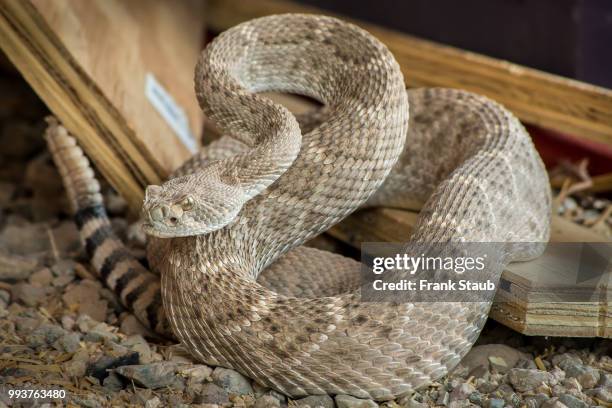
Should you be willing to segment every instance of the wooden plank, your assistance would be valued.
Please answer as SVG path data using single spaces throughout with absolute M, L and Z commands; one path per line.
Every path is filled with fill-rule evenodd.
M 152 74 L 184 110 L 193 134 L 199 135 L 203 119 L 193 91 L 192 78 L 203 35 L 203 4 L 196 0 L 182 0 L 178 2 L 152 2 L 143 8 L 138 0 L 117 0 L 81 2 L 74 0 L 0 0 L 0 47 L 51 110 L 75 136 L 88 155 L 107 179 L 127 200 L 132 210 L 137 211 L 142 203 L 143 189 L 147 184 L 159 183 L 191 154 L 145 95 L 145 82 L 148 74 Z
M 496 59 L 423 40 L 415 37 L 362 22 L 356 22 L 385 43 L 399 61 L 408 87 L 442 87 L 461 88 L 488 96 L 506 106 L 525 122 L 612 145 L 612 90 L 598 87 Z M 246 20 L 271 14 L 291 12 L 303 13 L 332 14 L 323 10 L 283 0 L 259 0 L 255 2 L 246 2 L 238 0 L 211 0 L 207 16 L 210 29 L 221 31 Z
M 510 264 L 502 275 L 500 286 L 489 316 L 523 334 L 553 336 L 612 337 L 612 271 L 598 280 L 575 285 L 575 277 L 567 275 L 576 271 L 565 267 L 551 247 L 538 259 L 528 262 Z M 354 214 L 329 230 L 328 234 L 358 249 L 363 242 L 408 242 L 418 217 L 418 212 L 393 209 L 367 209 Z M 551 242 L 607 242 L 606 238 L 586 228 L 555 215 L 552 219 Z M 564 294 L 564 299 L 570 299 L 574 296 L 578 300 L 559 302 L 559 294 Z M 584 297 L 592 294 L 590 302 Z

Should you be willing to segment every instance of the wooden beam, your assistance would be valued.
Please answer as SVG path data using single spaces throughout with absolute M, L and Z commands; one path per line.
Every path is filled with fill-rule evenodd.
M 495 300 L 489 316 L 523 334 L 553 336 L 601 337 L 612 337 L 612 309 L 608 301 L 612 295 L 612 272 L 603 277 L 604 281 L 591 282 L 581 285 L 574 284 L 571 279 L 558 279 L 559 260 L 555 253 L 547 251 L 539 258 L 533 261 L 510 264 L 503 273 Z M 363 242 L 408 242 L 418 217 L 418 212 L 393 209 L 368 209 L 353 214 L 326 233 L 358 249 Z M 558 216 L 552 216 L 551 242 L 607 242 L 606 238 L 586 228 Z M 586 292 L 594 294 L 591 301 L 586 301 L 583 295 L 577 302 L 562 302 L 558 300 L 558 293 L 581 295 Z
M 133 211 L 138 211 L 142 203 L 143 189 L 147 184 L 158 184 L 189 155 L 189 151 L 145 95 L 145 82 L 151 73 L 184 109 L 194 135 L 199 135 L 203 120 L 192 86 L 193 71 L 203 36 L 203 15 L 201 1 L 183 0 L 171 3 L 157 2 L 143 9 L 137 0 L 113 0 L 81 2 L 74 0 L 0 0 L 0 47 L 50 109 L 76 138 L 104 176 L 127 201 Z
M 504 105 L 525 122 L 592 140 L 612 144 L 612 90 L 591 85 L 511 63 L 416 38 L 412 36 L 363 22 L 355 22 L 384 42 L 393 53 L 400 64 L 408 87 L 442 87 L 461 88 L 488 96 Z M 333 14 L 322 10 L 283 0 L 262 0 L 247 2 L 239 0 L 210 0 L 207 18 L 210 29 L 221 31 L 246 20 L 267 15 L 287 12 L 300 13 Z

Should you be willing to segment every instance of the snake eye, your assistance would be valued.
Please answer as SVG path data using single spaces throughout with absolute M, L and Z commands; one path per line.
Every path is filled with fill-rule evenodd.
M 179 204 L 184 211 L 188 211 L 192 209 L 194 205 L 194 201 L 193 197 L 189 196 L 188 196 L 179 202 Z

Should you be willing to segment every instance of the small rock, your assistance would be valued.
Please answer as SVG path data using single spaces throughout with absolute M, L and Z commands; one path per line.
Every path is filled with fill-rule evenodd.
M 64 275 L 53 278 L 52 282 L 51 282 L 53 286 L 59 288 L 63 288 L 67 286 L 69 284 L 74 281 L 74 277 L 72 277 L 68 275 Z
M 509 367 L 507 362 L 501 357 L 493 356 L 489 356 L 489 358 L 488 358 L 491 368 L 496 370 L 501 373 L 503 373 L 507 371 L 510 367 Z
M 486 381 L 488 382 L 484 382 L 478 386 L 478 391 L 482 392 L 480 393 L 488 394 L 494 391 L 498 388 L 499 384 L 496 382 L 490 382 Z
M 109 375 L 109 371 L 118 367 L 125 366 L 133 366 L 139 364 L 139 356 L 137 352 L 129 352 L 126 354 L 115 357 L 110 355 L 104 355 L 96 361 L 88 366 L 87 371 L 87 375 L 91 376 L 98 379 L 101 383 Z
M 121 332 L 127 335 L 136 335 L 147 336 L 151 337 L 151 331 L 147 328 L 132 314 L 127 314 L 121 322 L 120 329 Z
M 31 274 L 28 280 L 32 284 L 42 287 L 51 284 L 53 279 L 53 275 L 50 269 L 46 268 L 41 268 Z
M 61 327 L 56 325 L 48 324 L 43 324 L 33 331 L 28 338 L 28 346 L 35 348 L 41 347 L 46 345 L 50 345 L 57 341 L 58 339 L 67 334 L 65 330 Z
M 612 386 L 605 386 L 601 387 L 595 388 L 586 392 L 589 396 L 596 398 L 606 403 L 612 403 Z
M 486 407 L 489 408 L 504 408 L 505 404 L 505 401 L 502 399 L 494 398 L 487 400 Z
M 559 396 L 558 400 L 569 408 L 587 408 L 590 406 L 587 404 L 583 401 L 571 395 L 567 394 L 564 394 Z
M 549 395 L 539 393 L 534 396 L 532 396 L 526 397 L 524 401 L 527 407 L 528 408 L 540 408 L 543 403 L 549 399 Z
M 212 375 L 212 379 L 215 384 L 221 387 L 230 394 L 240 395 L 245 394 L 254 393 L 253 389 L 250 383 L 246 378 L 236 371 L 220 367 L 214 369 Z
M 20 316 L 15 319 L 15 327 L 18 334 L 23 337 L 30 334 L 30 333 L 41 325 L 41 321 L 40 320 L 28 317 L 22 317 Z M 11 306 L 15 305 L 14 302 Z
M 561 402 L 556 397 L 548 400 L 544 402 L 541 406 L 541 408 L 566 408 L 567 406 Z
M 582 392 L 582 387 L 578 381 L 574 378 L 569 378 L 562 381 L 562 383 L 563 387 L 569 390 L 577 390 L 578 392 Z
M 555 384 L 561 382 L 566 379 L 566 375 L 565 372 L 558 367 L 554 366 L 549 372 L 551 374 L 552 378 L 551 384 Z
M 439 395 L 437 399 L 436 404 L 441 405 L 447 406 L 450 401 L 450 395 L 446 390 Z
M 66 330 L 72 330 L 74 327 L 76 323 L 75 319 L 72 317 L 68 315 L 64 315 L 63 317 L 62 315 L 61 321 L 62 327 Z
M 160 398 L 156 396 L 146 401 L 145 406 L 145 408 L 158 408 L 161 404 L 161 400 L 159 399 Z
M 263 395 L 257 399 L 254 408 L 269 408 L 280 407 L 280 402 L 275 398 L 269 395 Z
M 73 353 L 77 351 L 80 347 L 80 335 L 77 333 L 68 333 L 59 338 L 54 344 L 54 347 L 58 350 L 62 350 L 69 353 Z
M 473 347 L 467 355 L 461 360 L 461 365 L 466 366 L 471 371 L 480 366 L 488 367 L 491 362 L 491 357 L 493 358 L 493 362 L 499 364 L 495 368 L 501 373 L 505 372 L 511 368 L 515 367 L 520 360 L 527 360 L 531 359 L 531 356 L 506 345 L 502 344 L 487 344 Z
M 515 408 L 519 408 L 521 405 L 521 399 L 519 395 L 513 392 L 511 393 L 506 395 L 505 400 L 506 402 Z
M 202 382 L 210 380 L 210 376 L 213 370 L 209 367 L 205 365 L 195 365 L 195 366 L 179 369 L 178 373 L 183 376 L 193 381 Z
M 294 401 L 297 406 L 308 406 L 311 408 L 334 408 L 335 406 L 334 400 L 328 395 L 314 395 L 303 398 Z
M 561 354 L 553 355 L 552 359 L 552 363 L 557 366 L 563 368 L 562 365 L 569 363 L 578 364 L 582 364 L 582 360 L 577 356 L 571 353 L 565 353 Z
M 100 322 L 93 319 L 88 315 L 84 314 L 82 314 L 77 317 L 76 323 L 78 327 L 81 332 L 86 333 L 91 330 L 100 323 Z
M 207 404 L 214 404 L 223 405 L 229 403 L 229 396 L 227 392 L 222 388 L 212 383 L 207 383 L 203 385 L 199 395 L 194 399 L 194 402 L 200 404 L 202 403 Z
M 124 387 L 124 383 L 120 376 L 113 372 L 110 372 L 106 378 L 104 378 L 103 383 L 103 387 L 109 391 L 113 392 L 117 392 L 123 389 Z
M 80 264 L 71 259 L 59 259 L 51 268 L 51 270 L 56 277 L 62 276 L 66 276 L 75 277 L 75 272 L 77 268 Z M 73 225 L 75 223 L 70 223 Z M 77 237 L 78 240 L 78 234 Z
M 430 405 L 424 402 L 420 402 L 412 398 L 411 398 L 406 401 L 402 400 L 401 401 L 401 405 L 402 407 L 411 408 L 429 408 Z
M 470 395 L 471 394 L 476 391 L 474 386 L 468 383 L 464 383 L 458 386 L 459 387 L 454 388 L 450 395 L 450 400 L 452 401 L 463 400 L 467 399 Z
M 468 396 L 468 400 L 472 403 L 478 406 L 483 406 L 484 399 L 482 394 L 480 392 L 476 391 L 474 391 Z
M 582 363 L 577 363 L 574 361 L 564 361 L 558 365 L 565 371 L 567 377 L 572 377 L 576 379 L 584 389 L 588 389 L 592 388 L 596 386 L 600 379 L 600 375 L 599 371 L 591 367 L 583 365 Z
M 106 319 L 107 309 L 107 301 L 100 298 L 100 291 L 102 288 L 100 282 L 88 280 L 83 280 L 78 283 L 69 285 L 62 297 L 67 307 L 73 310 L 77 310 L 82 314 L 86 314 L 98 321 L 102 322 Z
M 7 291 L 3 289 L 0 289 L 0 307 L 5 308 L 9 305 L 11 298 L 10 292 Z
M 604 387 L 612 387 L 612 373 L 603 373 L 602 371 L 598 385 Z
M 34 270 L 39 267 L 39 262 L 35 257 L 26 255 L 19 255 L 5 252 L 4 250 L 0 250 L 0 281 L 17 281 L 27 279 Z
M 83 340 L 89 342 L 115 342 L 119 341 L 119 336 L 115 332 L 116 329 L 112 326 L 108 325 L 105 323 L 98 323 L 90 328 L 86 333 Z
M 509 371 L 508 378 L 514 389 L 520 392 L 525 392 L 533 390 L 542 383 L 546 384 L 550 382 L 552 376 L 547 372 L 530 369 L 522 369 L 514 368 Z
M 374 401 L 370 400 L 356 398 L 348 395 L 338 395 L 334 398 L 338 408 L 378 408 L 378 405 Z
M 51 250 L 51 246 L 49 238 L 49 226 L 45 223 L 31 223 L 21 219 L 12 219 L 0 232 L 0 248 L 4 249 L 10 254 L 35 257 L 38 259 L 44 259 Z
M 176 364 L 168 362 L 162 362 L 145 365 L 127 365 L 116 368 L 115 372 L 124 377 L 133 381 L 137 384 L 146 388 L 155 389 L 169 386 L 181 389 L 184 388 L 183 380 L 175 375 L 177 370 Z
M 71 377 L 81 377 L 85 376 L 89 359 L 89 355 L 86 349 L 79 349 L 73 356 L 71 360 L 63 364 L 64 371 Z
M 153 362 L 151 349 L 147 341 L 140 335 L 132 335 L 120 343 L 131 350 L 138 352 L 140 356 L 140 364 L 148 364 Z
M 41 303 L 45 300 L 46 293 L 46 289 L 42 287 L 37 286 L 27 283 L 19 283 L 12 286 L 12 294 L 14 299 L 22 301 L 26 306 L 34 307 Z

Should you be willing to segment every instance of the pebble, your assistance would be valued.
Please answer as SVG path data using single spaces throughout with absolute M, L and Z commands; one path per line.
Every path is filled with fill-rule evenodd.
M 146 388 L 155 389 L 166 387 L 170 387 L 179 389 L 183 389 L 184 385 L 182 379 L 175 375 L 177 370 L 176 364 L 168 362 L 161 362 L 145 365 L 127 365 L 116 368 L 115 372 L 124 377 L 135 382 L 136 384 Z
M 119 337 L 114 333 L 108 330 L 105 330 L 101 328 L 94 328 L 86 333 L 82 340 L 89 342 L 93 342 L 118 341 Z
M 2 289 L 0 289 L 0 307 L 5 308 L 9 305 L 11 299 L 11 295 L 9 291 Z
M 454 388 L 450 395 L 450 401 L 464 400 L 468 398 L 472 393 L 476 391 L 474 386 L 468 383 L 464 383 L 458 386 L 459 387 Z
M 334 408 L 335 406 L 334 400 L 328 395 L 313 395 L 307 397 L 296 400 L 293 402 L 298 406 L 303 407 L 307 406 L 311 408 Z
M 591 367 L 587 366 L 583 364 L 572 361 L 566 361 L 560 364 L 560 366 L 565 372 L 567 377 L 572 377 L 576 379 L 584 389 L 588 389 L 592 388 L 596 386 L 600 379 L 600 375 L 599 371 Z
M 73 330 L 74 327 L 76 323 L 76 321 L 73 317 L 68 315 L 64 315 L 63 317 L 62 315 L 61 321 L 62 327 L 66 330 Z
M 61 327 L 56 325 L 48 324 L 43 324 L 34 330 L 28 337 L 28 344 L 30 347 L 37 348 L 55 343 L 55 342 L 68 333 Z
M 45 297 L 47 292 L 46 288 L 38 286 L 33 285 L 28 283 L 19 283 L 12 286 L 12 295 L 14 299 L 23 302 L 27 306 L 34 307 L 45 301 Z
M 162 403 L 158 396 L 156 396 L 146 401 L 145 406 L 145 408 L 158 408 Z
M 505 404 L 505 401 L 502 399 L 496 398 L 492 398 L 487 401 L 486 406 L 488 408 L 504 408 Z
M 568 394 L 563 394 L 558 397 L 558 400 L 569 408 L 588 408 L 589 406 L 588 404 L 572 395 Z
M 227 392 L 222 388 L 212 383 L 207 383 L 203 385 L 201 390 L 198 396 L 194 400 L 195 403 L 215 404 L 222 405 L 229 403 L 229 396 Z
M 41 268 L 31 274 L 28 280 L 31 284 L 36 285 L 41 287 L 49 285 L 52 281 L 54 277 L 50 269 L 48 268 Z
M 85 376 L 87 369 L 89 358 L 89 354 L 86 349 L 82 348 L 73 354 L 72 359 L 68 361 L 63 364 L 64 371 L 71 377 L 81 377 Z
M 550 382 L 552 376 L 547 372 L 542 371 L 535 369 L 524 369 L 514 368 L 509 371 L 508 378 L 514 389 L 520 392 L 525 392 L 534 390 L 535 388 L 543 383 L 546 384 Z
M 152 351 L 147 341 L 140 335 L 132 335 L 120 342 L 120 344 L 138 353 L 140 357 L 140 364 L 147 364 L 153 362 L 153 356 Z
M 129 336 L 130 335 L 152 336 L 152 332 L 147 328 L 132 314 L 126 314 L 126 316 L 121 320 L 120 329 L 121 332 Z
M 438 397 L 436 402 L 438 405 L 442 405 L 447 406 L 450 400 L 450 395 L 447 391 L 443 391 Z
M 280 403 L 279 400 L 270 395 L 263 395 L 258 398 L 257 399 L 254 408 L 271 408 L 280 407 Z
M 468 396 L 468 400 L 472 403 L 479 406 L 482 406 L 484 401 L 483 396 L 480 392 L 476 391 L 474 391 Z
M 210 381 L 211 379 L 210 377 L 213 370 L 209 366 L 198 364 L 200 365 L 195 365 L 190 367 L 179 369 L 178 373 L 184 376 L 184 377 L 202 382 L 205 381 Z
M 102 287 L 100 283 L 96 281 L 87 280 L 83 280 L 79 282 L 69 285 L 66 290 L 62 298 L 66 305 L 70 309 L 76 309 L 79 313 L 88 315 L 95 320 L 102 322 L 106 319 L 108 302 L 106 300 L 100 299 L 100 291 Z
M 0 249 L 0 281 L 18 281 L 27 279 L 34 270 L 39 267 L 39 262 L 36 257 L 19 255 L 7 253 L 4 250 Z
M 137 366 L 139 363 L 139 356 L 137 352 L 129 352 L 120 356 L 104 355 L 97 360 L 89 365 L 87 369 L 87 374 L 98 379 L 101 383 L 109 374 L 109 371 L 118 367 L 125 366 Z
M 54 347 L 59 350 L 62 350 L 69 353 L 73 353 L 77 351 L 80 347 L 80 335 L 77 333 L 67 333 L 61 337 L 55 342 Z
M 481 366 L 495 368 L 498 372 L 503 373 L 516 366 L 519 361 L 531 359 L 530 355 L 503 344 L 488 344 L 473 347 L 467 355 L 461 360 L 461 365 L 465 366 L 471 371 Z
M 218 367 L 213 370 L 212 377 L 213 383 L 221 387 L 230 394 L 240 395 L 252 393 L 254 392 L 249 380 L 236 371 L 220 367 Z
M 600 386 L 608 387 L 612 387 L 612 373 L 608 373 L 602 372 L 600 378 L 600 380 L 598 384 Z
M 366 399 L 361 399 L 357 398 L 347 395 L 338 395 L 335 397 L 335 401 L 338 408 L 378 408 L 378 405 L 374 401 Z
M 103 387 L 109 391 L 113 392 L 117 392 L 123 389 L 124 387 L 124 383 L 120 376 L 118 375 L 114 372 L 110 372 L 103 380 Z
M 568 407 L 556 398 L 551 398 L 543 403 L 540 408 L 565 408 Z

